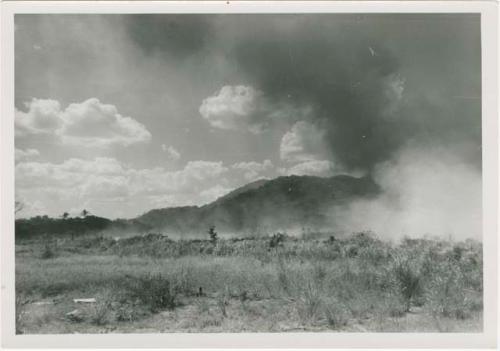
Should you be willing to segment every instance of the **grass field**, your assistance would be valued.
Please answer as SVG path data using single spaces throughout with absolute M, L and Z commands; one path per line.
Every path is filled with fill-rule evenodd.
M 325 237 L 294 238 L 283 235 L 238 239 L 223 239 L 175 241 L 159 234 L 117 239 L 95 235 L 78 238 L 50 237 L 17 241 L 16 246 L 16 323 L 18 333 L 35 334 L 52 333 L 191 332 L 250 332 L 322 331 L 329 332 L 455 332 L 459 331 L 478 332 L 482 331 L 482 245 L 476 241 L 454 242 L 432 239 L 406 239 L 396 244 L 382 241 L 369 233 L 358 233 L 343 238 Z M 93 303 L 75 303 L 72 299 L 95 298 Z

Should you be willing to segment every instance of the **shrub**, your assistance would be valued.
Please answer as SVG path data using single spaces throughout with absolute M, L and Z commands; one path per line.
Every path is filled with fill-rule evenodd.
M 210 310 L 210 306 L 206 298 L 199 298 L 195 300 L 195 304 L 197 308 L 197 312 L 200 314 L 208 313 Z
M 115 317 L 117 321 L 122 322 L 131 322 L 137 320 L 142 317 L 147 315 L 148 313 L 142 309 L 132 305 L 126 304 L 119 304 L 121 305 L 117 307 L 115 311 Z
M 50 259 L 56 257 L 56 254 L 54 249 L 51 244 L 47 243 L 44 246 L 44 248 L 40 257 L 42 258 L 40 259 Z
M 331 235 L 326 242 L 326 243 L 331 244 L 335 243 L 336 239 L 335 236 Z
M 326 320 L 331 329 L 338 329 L 348 324 L 349 317 L 349 313 L 345 306 L 344 306 L 334 299 L 332 299 L 325 302 L 322 308 Z
M 430 281 L 427 285 L 425 290 L 426 308 L 434 315 L 439 315 L 452 318 L 463 319 L 470 317 L 472 310 L 479 309 L 483 306 L 474 301 L 467 294 L 467 290 L 465 287 L 463 276 L 459 269 L 455 265 L 448 262 L 444 262 L 437 267 L 435 273 Z
M 297 307 L 297 311 L 301 320 L 305 322 L 315 318 L 318 314 L 322 306 L 322 300 L 320 291 L 318 287 L 310 282 L 308 282 L 303 290 L 299 299 L 299 303 Z
M 107 297 L 104 297 L 102 301 L 100 301 L 96 302 L 91 311 L 90 319 L 92 323 L 96 325 L 101 326 L 107 323 L 108 321 L 111 310 L 111 299 L 106 296 Z
M 227 256 L 231 255 L 234 251 L 234 246 L 230 245 L 225 240 L 221 239 L 223 240 L 218 240 L 215 245 L 212 253 L 218 256 Z
M 326 267 L 323 265 L 317 262 L 318 263 L 314 263 L 313 268 L 313 276 L 316 282 L 320 284 L 321 283 L 324 281 L 327 276 L 327 274 Z
M 281 233 L 274 233 L 269 242 L 269 247 L 272 248 L 283 247 L 285 238 L 285 234 Z
M 229 293 L 227 285 L 222 293 L 221 291 L 217 296 L 217 305 L 223 317 L 227 317 L 227 313 L 226 306 L 230 305 L 229 304 Z
M 212 244 L 214 244 L 216 243 L 218 239 L 218 235 L 216 231 L 215 230 L 215 226 L 211 226 L 209 229 L 208 233 L 210 238 L 210 242 L 211 240 Z
M 149 275 L 129 280 L 127 284 L 128 293 L 131 298 L 139 301 L 150 309 L 151 312 L 157 312 L 162 309 L 174 309 L 177 305 L 176 294 L 171 287 L 170 281 L 165 278 L 160 274 L 153 275 Z
M 182 265 L 177 273 L 171 276 L 171 280 L 172 287 L 176 293 L 187 295 L 192 295 L 196 294 L 196 288 L 194 284 L 195 281 L 194 276 L 193 268 L 188 265 Z
M 388 315 L 391 317 L 400 317 L 404 316 L 407 311 L 407 305 L 404 299 L 399 295 L 395 295 L 390 293 L 382 298 L 380 309 L 384 316 Z
M 400 256 L 395 258 L 392 268 L 392 272 L 396 281 L 397 286 L 406 306 L 406 311 L 410 311 L 411 304 L 422 292 L 422 284 L 419 264 L 416 260 L 412 260 L 407 257 Z

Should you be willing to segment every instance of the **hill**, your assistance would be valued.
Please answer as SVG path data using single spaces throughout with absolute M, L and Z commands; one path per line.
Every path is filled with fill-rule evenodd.
M 268 180 L 260 180 L 244 185 L 204 206 L 191 206 L 154 209 L 134 219 L 117 219 L 112 221 L 108 219 L 94 216 L 88 216 L 84 218 L 51 218 L 44 216 L 16 220 L 16 238 L 26 238 L 49 234 L 79 236 L 83 234 L 104 232 L 117 236 L 141 233 L 160 232 L 175 237 L 199 236 L 205 234 L 209 226 L 216 226 L 218 233 L 245 234 L 253 235 L 283 230 L 291 231 L 331 229 L 336 228 L 332 219 L 336 206 L 341 206 L 356 198 L 375 196 L 379 190 L 377 185 L 368 177 L 358 178 L 343 175 L 326 178 L 310 176 L 286 176 Z
M 316 229 L 333 225 L 329 221 L 334 207 L 344 204 L 355 198 L 374 196 L 379 190 L 377 185 L 369 177 L 357 178 L 343 175 L 326 178 L 307 176 L 288 176 L 280 177 L 270 180 L 261 180 L 248 184 L 233 191 L 207 205 L 156 209 L 139 216 L 135 221 L 149 227 L 155 231 L 160 231 L 170 235 L 177 233 L 181 235 L 201 233 L 205 232 L 209 226 L 216 225 L 218 232 L 244 232 L 248 234 L 278 230 L 287 230 L 303 228 Z

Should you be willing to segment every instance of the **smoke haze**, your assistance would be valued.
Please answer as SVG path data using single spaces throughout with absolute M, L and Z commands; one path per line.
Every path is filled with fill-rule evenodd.
M 332 221 L 341 231 L 360 231 L 371 230 L 384 239 L 399 239 L 404 236 L 412 237 L 437 236 L 459 240 L 470 238 L 481 240 L 482 226 L 482 198 L 481 194 L 482 186 L 480 170 L 463 162 L 460 158 L 444 149 L 422 147 L 421 149 L 412 148 L 401 149 L 395 159 L 378 165 L 374 173 L 375 182 L 380 185 L 382 192 L 377 198 L 368 200 L 355 200 L 347 206 L 332 209 Z

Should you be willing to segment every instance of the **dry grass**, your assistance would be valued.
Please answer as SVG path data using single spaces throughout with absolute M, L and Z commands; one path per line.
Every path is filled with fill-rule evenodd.
M 398 245 L 389 245 L 365 233 L 341 240 L 327 241 L 284 238 L 270 248 L 270 239 L 238 240 L 218 239 L 216 244 L 207 243 L 213 250 L 211 254 L 202 253 L 205 241 L 173 242 L 161 238 L 133 238 L 118 248 L 105 238 L 88 238 L 83 249 L 75 248 L 75 241 L 58 242 L 58 255 L 42 258 L 44 243 L 35 241 L 20 243 L 16 248 L 16 289 L 19 299 L 16 303 L 18 332 L 28 333 L 147 332 L 196 331 L 209 332 L 276 331 L 472 331 L 481 331 L 482 299 L 482 267 L 481 246 L 474 242 L 452 243 L 433 240 L 406 240 Z M 97 303 L 85 305 L 73 303 L 73 298 L 96 297 Z M 80 322 L 69 321 L 64 315 L 76 309 L 82 317 Z M 137 246 L 136 254 L 132 254 L 133 245 Z M 185 254 L 179 256 L 179 246 Z M 45 300 L 49 304 L 36 304 Z

